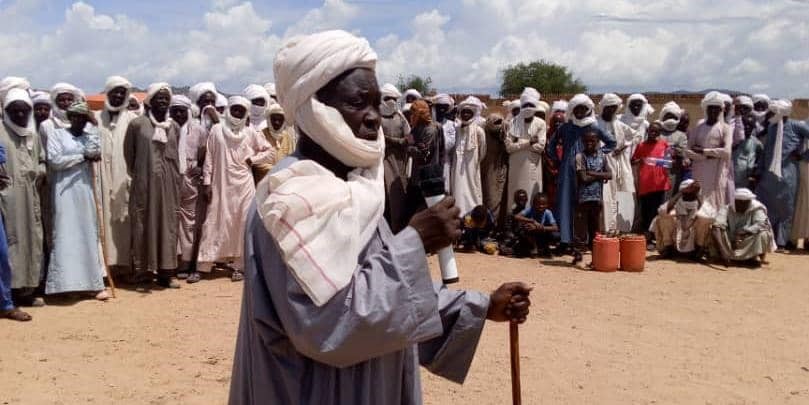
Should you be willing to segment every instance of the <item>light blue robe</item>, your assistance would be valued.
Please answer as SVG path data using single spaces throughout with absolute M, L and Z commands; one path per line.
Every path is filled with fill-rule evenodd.
M 580 127 L 568 122 L 559 127 L 546 148 L 548 157 L 558 164 L 559 170 L 557 181 L 557 198 L 555 215 L 559 226 L 562 243 L 569 244 L 573 242 L 575 209 L 578 201 L 577 182 L 575 163 L 575 156 L 583 150 L 582 135 L 588 127 Z M 613 151 L 616 146 L 616 141 L 612 136 L 593 125 L 592 127 L 596 130 L 603 145 L 602 150 L 605 154 Z M 555 150 L 560 143 L 563 149 L 563 155 L 560 163 Z
M 473 291 L 457 291 L 434 285 L 427 269 L 426 255 L 420 237 L 410 226 L 393 236 L 384 219 L 380 221 L 376 233 L 360 256 L 352 281 L 321 307 L 315 306 L 283 262 L 275 242 L 257 215 L 254 202 L 248 214 L 245 244 L 245 287 L 230 390 L 229 404 L 297 404 L 304 405 L 357 404 L 422 404 L 419 363 L 432 372 L 459 383 L 464 380 L 474 355 L 489 305 L 489 296 Z M 283 169 L 302 157 L 294 154 L 281 162 L 273 170 Z
M 799 169 L 798 162 L 791 157 L 792 152 L 800 152 L 802 161 L 809 161 L 809 151 L 803 151 L 804 140 L 809 139 L 809 127 L 798 121 L 788 120 L 784 125 L 782 147 L 782 175 L 780 179 L 768 170 L 773 159 L 777 130 L 777 125 L 769 125 L 767 133 L 761 165 L 756 168 L 759 178 L 756 192 L 757 198 L 767 207 L 768 215 L 774 231 L 776 244 L 780 247 L 786 246 L 790 239 L 792 222 L 797 196 Z
M 99 238 L 95 203 L 92 184 L 93 178 L 91 163 L 85 160 L 84 155 L 86 151 L 99 151 L 99 138 L 96 132 L 86 132 L 81 136 L 75 137 L 66 129 L 57 129 L 47 141 L 47 154 L 51 177 L 48 182 L 52 187 L 53 202 L 53 234 L 54 244 L 51 254 L 46 283 L 46 294 L 53 294 L 76 291 L 100 291 L 105 289 L 103 279 L 104 271 L 99 250 Z

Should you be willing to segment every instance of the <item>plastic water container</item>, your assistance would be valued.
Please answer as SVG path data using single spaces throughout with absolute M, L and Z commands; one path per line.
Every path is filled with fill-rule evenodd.
M 597 235 L 593 243 L 592 262 L 594 270 L 604 272 L 614 272 L 618 270 L 621 264 L 620 257 L 620 242 L 618 238 L 612 238 L 601 235 Z

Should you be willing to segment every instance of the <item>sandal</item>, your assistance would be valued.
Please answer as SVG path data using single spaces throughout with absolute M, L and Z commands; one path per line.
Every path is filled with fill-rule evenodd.
M 178 272 L 176 276 L 178 278 L 176 279 L 183 280 L 188 279 L 190 275 L 190 272 L 184 271 L 180 271 L 182 272 Z
M 106 301 L 110 299 L 111 295 L 106 289 L 99 292 L 95 295 L 95 299 L 101 301 Z
M 180 285 L 178 281 L 173 277 L 165 276 L 159 276 L 157 280 L 157 284 L 162 287 L 172 289 L 179 289 Z
M 189 284 L 197 283 L 197 282 L 201 281 L 201 274 L 198 272 L 191 272 L 186 279 L 186 282 Z
M 32 320 L 31 315 L 23 311 L 18 308 L 13 308 L 13 309 L 0 312 L 0 318 L 4 318 L 16 321 L 23 322 L 27 322 Z
M 244 274 L 242 271 L 238 270 L 233 270 L 233 272 L 231 275 L 231 281 L 234 282 L 239 282 L 244 280 Z

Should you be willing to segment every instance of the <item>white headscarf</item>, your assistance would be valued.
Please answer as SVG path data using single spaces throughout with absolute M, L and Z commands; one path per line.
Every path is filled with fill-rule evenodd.
M 550 109 L 550 105 L 547 102 L 540 100 L 537 107 L 537 110 L 542 112 L 546 114 L 546 116 Z
M 161 122 L 157 121 L 153 114 L 153 110 L 150 108 L 148 115 L 150 120 L 154 127 L 154 133 L 152 139 L 154 141 L 166 144 L 168 142 L 167 131 L 170 127 L 172 122 L 168 116 Z M 158 82 L 150 85 L 147 89 L 147 94 L 144 100 L 144 104 L 151 107 L 151 100 L 156 94 L 162 90 L 167 90 L 170 96 L 172 96 L 171 86 L 165 82 Z
M 402 96 L 401 92 L 394 85 L 390 83 L 386 83 L 380 90 L 382 98 L 380 106 L 380 110 L 381 114 L 385 117 L 391 117 L 399 111 L 399 105 L 398 101 Z M 390 97 L 394 98 L 394 100 L 385 101 L 385 99 Z
M 716 106 L 720 107 L 724 112 L 725 103 L 725 98 L 722 93 L 715 91 L 711 91 L 705 95 L 701 102 L 701 106 L 703 113 L 707 118 L 707 108 L 710 106 Z
M 756 199 L 756 195 L 752 191 L 747 188 L 739 188 L 735 190 L 735 200 L 744 201 L 751 201 Z
M 191 114 L 192 101 L 186 95 L 173 95 L 170 103 L 170 107 L 181 107 L 186 109 L 188 114 L 188 118 L 185 123 L 180 126 L 180 123 L 174 121 L 180 128 L 179 132 L 178 153 L 179 157 L 178 161 L 180 173 L 185 173 L 187 166 L 187 155 L 188 155 L 186 139 L 189 134 L 190 127 L 190 123 L 192 119 Z
M 217 108 L 221 108 L 225 107 L 225 109 L 228 105 L 228 98 L 224 96 L 224 95 L 220 93 L 216 93 L 216 97 L 215 106 Z
M 405 99 L 409 96 L 413 96 L 417 98 L 415 99 L 422 99 L 422 96 L 420 92 L 414 89 L 407 89 L 404 94 L 403 100 L 404 99 Z
M 264 83 L 264 87 L 267 92 L 271 98 L 271 103 L 277 103 L 276 99 L 277 97 L 276 87 L 275 83 L 271 82 Z
M 9 76 L 0 80 L 0 105 L 3 105 L 6 95 L 10 90 L 15 88 L 28 91 L 31 87 L 31 86 L 28 80 L 21 77 Z M 5 113 L 0 108 L 0 118 Z
M 31 99 L 34 106 L 38 104 L 47 104 L 52 107 L 52 105 L 49 93 L 44 91 L 35 91 L 30 94 Z
M 118 87 L 123 87 L 126 89 L 126 93 L 125 100 L 120 106 L 114 107 L 110 105 L 108 97 L 105 97 L 104 109 L 108 111 L 116 112 L 125 111 L 128 107 L 128 101 L 131 90 L 132 84 L 126 79 L 120 76 L 112 76 L 107 79 L 105 83 L 104 94 L 107 95 L 112 90 Z
M 244 97 L 251 101 L 251 103 L 248 109 L 248 114 L 250 118 L 250 126 L 260 131 L 267 127 L 266 116 L 266 111 L 271 102 L 271 99 L 269 94 L 264 87 L 257 84 L 249 84 L 243 91 Z M 256 99 L 261 98 L 265 100 L 265 106 L 252 105 L 252 100 Z
M 75 100 L 73 101 L 82 101 L 86 98 L 82 90 L 68 83 L 61 82 L 54 85 L 51 89 L 50 93 L 52 108 L 52 120 L 59 128 L 67 128 L 71 125 L 66 115 L 67 111 L 60 108 L 56 102 L 59 95 L 67 93 L 72 94 Z
M 29 151 L 33 149 L 35 139 L 34 135 L 35 131 L 35 126 L 32 113 L 25 127 L 20 126 L 13 122 L 7 114 L 3 114 L 3 121 L 13 133 L 20 137 L 25 139 L 26 146 Z M 12 88 L 5 95 L 2 106 L 3 112 L 12 103 L 16 101 L 22 101 L 30 107 L 33 108 L 33 104 L 27 91 L 19 88 Z
M 642 127 L 642 131 L 645 136 L 645 132 L 649 125 L 648 118 L 654 111 L 648 102 L 647 98 L 644 95 L 637 93 L 628 96 L 626 103 L 628 107 L 634 100 L 638 100 L 643 103 L 643 107 L 637 116 L 628 108 L 626 110 L 621 117 L 621 121 L 630 126 L 633 130 L 637 130 Z
M 440 93 L 433 97 L 433 104 L 439 104 L 448 105 L 451 107 L 455 105 L 455 101 L 454 100 L 449 94 L 445 93 Z
M 280 253 L 288 268 L 315 305 L 322 306 L 350 283 L 360 254 L 376 231 L 384 210 L 384 180 L 382 166 L 384 146 L 381 130 L 375 142 L 358 139 L 337 110 L 322 103 L 315 96 L 317 91 L 341 74 L 355 68 L 375 69 L 377 56 L 366 40 L 342 31 L 327 31 L 311 35 L 292 38 L 281 48 L 275 59 L 274 70 L 280 103 L 289 118 L 313 141 L 344 164 L 354 168 L 346 182 L 312 160 L 302 160 L 266 177 L 259 185 L 256 194 L 258 213 L 268 231 L 278 244 Z
M 210 92 L 217 96 L 218 94 L 217 88 L 213 82 L 200 82 L 192 86 L 189 90 L 189 97 L 194 105 L 198 104 L 200 97 L 206 93 Z
M 524 120 L 525 119 L 532 117 L 536 114 L 541 97 L 541 94 L 535 89 L 530 87 L 526 87 L 523 91 L 520 97 L 519 103 L 520 107 L 520 118 Z
M 769 106 L 771 100 L 769 96 L 765 94 L 755 94 L 751 96 L 754 105 L 760 102 L 765 102 Z M 764 119 L 767 113 L 767 110 L 761 111 L 756 111 L 755 108 L 752 113 L 756 119 L 759 124 L 764 124 Z
M 127 101 L 127 105 L 129 104 L 132 99 L 134 99 L 137 103 L 139 107 L 138 110 L 131 110 L 138 116 L 140 116 L 144 114 L 144 108 L 142 103 L 137 98 L 135 95 L 130 95 Z
M 752 109 L 754 108 L 754 103 L 751 97 L 745 95 L 741 95 L 736 97 L 736 102 L 738 105 L 747 106 Z
M 663 105 L 659 115 L 659 121 L 661 122 L 661 126 L 668 132 L 674 132 L 677 128 L 680 122 L 682 115 L 682 109 L 675 101 L 670 101 Z M 676 116 L 676 118 L 664 120 L 664 117 L 669 114 L 670 113 Z
M 773 158 L 768 169 L 768 171 L 774 174 L 777 178 L 782 179 L 782 156 L 783 142 L 784 118 L 790 116 L 792 108 L 792 103 L 787 100 L 779 99 L 772 101 L 769 105 L 769 111 L 773 113 L 773 116 L 769 119 L 769 124 L 777 126 L 775 142 L 773 150 L 774 154 Z
M 277 142 L 281 137 L 289 125 L 286 115 L 283 109 L 280 104 L 276 103 L 271 104 L 267 111 L 268 130 L 270 134 Z M 270 116 L 277 114 L 283 115 L 285 117 L 284 124 L 280 128 L 276 130 L 269 121 Z
M 551 112 L 554 113 L 558 111 L 566 113 L 568 108 L 569 103 L 565 100 L 557 100 L 552 103 Z
M 590 97 L 584 94 L 577 94 L 569 101 L 566 114 L 571 123 L 579 127 L 585 127 L 596 123 L 597 120 L 594 114 L 594 103 Z M 588 114 L 582 119 L 577 119 L 573 111 L 578 105 L 585 105 L 589 110 Z
M 466 109 L 470 109 L 473 111 L 473 115 L 470 119 L 465 121 L 461 120 L 462 124 L 467 125 L 471 123 L 476 123 L 481 114 L 481 104 L 479 99 L 473 96 L 470 96 L 458 104 L 458 110 L 459 112 Z
M 607 107 L 613 106 L 617 106 L 616 113 L 617 114 L 613 116 L 613 120 L 618 117 L 617 112 L 621 110 L 623 103 L 622 99 L 617 95 L 613 93 L 605 93 L 599 102 L 599 106 L 602 111 Z
M 232 115 L 231 111 L 231 107 L 236 106 L 241 106 L 249 111 L 249 107 L 251 104 L 250 100 L 242 96 L 232 96 L 228 98 L 228 106 L 224 114 L 224 118 L 222 128 L 224 136 L 228 141 L 237 142 L 241 142 L 247 136 L 247 115 L 242 118 L 238 118 Z
M 724 107 L 723 112 L 723 118 L 726 123 L 730 124 L 734 118 L 735 112 L 732 106 L 733 102 L 733 98 L 729 95 L 725 93 L 720 93 L 722 98 Z

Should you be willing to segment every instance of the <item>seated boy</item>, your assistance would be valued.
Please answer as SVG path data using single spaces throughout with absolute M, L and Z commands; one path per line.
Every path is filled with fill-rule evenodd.
M 538 193 L 532 198 L 532 205 L 514 216 L 514 220 L 519 225 L 517 233 L 519 240 L 518 244 L 520 252 L 514 252 L 527 256 L 537 249 L 541 257 L 552 257 L 550 246 L 555 242 L 555 235 L 559 230 L 554 217 L 549 207 L 549 203 L 546 195 Z
M 525 190 L 519 189 L 514 192 L 511 210 L 502 227 L 502 233 L 498 238 L 500 255 L 510 256 L 514 253 L 514 249 L 518 242 L 516 235 L 519 229 L 519 223 L 515 220 L 515 216 L 525 210 L 528 200 L 528 196 Z
M 462 234 L 458 244 L 459 250 L 464 250 L 471 251 L 475 250 L 492 254 L 496 253 L 496 249 L 491 248 L 484 250 L 485 246 L 487 242 L 492 242 L 490 238 L 494 229 L 494 219 L 490 212 L 482 205 L 478 205 L 471 212 L 464 216 L 461 227 L 462 229 Z

